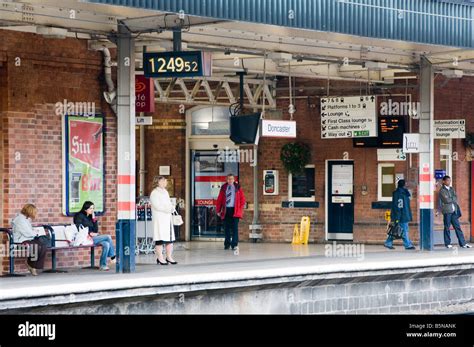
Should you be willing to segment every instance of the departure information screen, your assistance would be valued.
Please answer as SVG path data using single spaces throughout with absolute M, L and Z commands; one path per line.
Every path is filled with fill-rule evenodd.
M 388 148 L 401 148 L 403 145 L 403 134 L 405 131 L 405 121 L 404 117 L 378 117 L 378 137 L 366 138 L 358 138 L 353 140 L 354 147 L 365 147 Z

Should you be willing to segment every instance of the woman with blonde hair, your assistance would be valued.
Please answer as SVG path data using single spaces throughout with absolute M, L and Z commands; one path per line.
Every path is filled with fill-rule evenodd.
M 176 210 L 172 203 L 168 191 L 166 190 L 167 180 L 164 176 L 159 176 L 154 179 L 153 185 L 154 189 L 150 195 L 150 199 L 152 210 L 152 216 L 154 227 L 154 236 L 156 260 L 158 265 L 178 264 L 172 257 L 173 247 L 173 242 L 175 241 L 174 228 L 172 221 L 172 213 Z M 163 245 L 165 245 L 166 253 L 166 258 L 163 260 Z
M 31 204 L 25 204 L 21 211 L 12 221 L 13 242 L 28 245 L 30 250 L 27 259 L 27 267 L 33 276 L 38 276 L 37 270 L 43 269 L 48 243 L 34 231 L 31 222 L 37 215 L 37 209 L 35 205 Z M 32 248 L 36 248 L 35 252 L 31 251 Z

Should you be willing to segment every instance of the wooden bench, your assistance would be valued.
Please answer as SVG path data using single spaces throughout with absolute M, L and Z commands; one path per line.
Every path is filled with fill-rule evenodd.
M 68 271 L 57 269 L 57 252 L 63 250 L 67 250 L 89 248 L 90 250 L 90 267 L 83 267 L 86 269 L 98 269 L 95 266 L 95 245 L 87 245 L 73 246 L 71 245 L 63 247 L 57 246 L 57 242 L 62 241 L 68 242 L 68 240 L 62 239 L 57 239 L 55 234 L 54 227 L 67 226 L 63 224 L 58 225 L 37 225 L 33 228 L 44 228 L 46 234 L 50 235 L 51 245 L 48 249 L 51 253 L 52 261 L 52 266 L 50 270 L 42 271 L 46 273 L 64 273 Z M 9 255 L 9 270 L 7 274 L 2 274 L 3 277 L 25 276 L 21 274 L 16 274 L 14 269 L 15 251 L 20 245 L 25 246 L 21 243 L 13 243 L 13 235 L 12 228 L 0 228 L 0 232 L 5 233 L 7 236 Z

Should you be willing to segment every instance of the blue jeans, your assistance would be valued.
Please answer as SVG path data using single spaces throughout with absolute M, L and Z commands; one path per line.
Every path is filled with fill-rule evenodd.
M 459 217 L 454 213 L 449 213 L 447 214 L 443 214 L 444 228 L 444 240 L 445 246 L 447 246 L 451 244 L 450 230 L 450 226 L 453 225 L 459 244 L 462 248 L 466 243 L 464 236 L 461 229 L 459 221 Z
M 412 247 L 413 247 L 413 245 L 409 238 L 408 229 L 408 223 L 399 223 L 399 224 L 402 229 L 402 236 L 403 244 L 406 249 Z M 388 247 L 392 247 L 393 245 L 393 237 L 389 235 L 387 238 L 386 242 L 385 240 L 385 245 Z
M 94 245 L 101 245 L 102 247 L 102 253 L 100 259 L 100 267 L 104 267 L 107 266 L 107 257 L 114 257 L 115 255 L 115 249 L 111 238 L 110 235 L 100 235 L 93 237 Z

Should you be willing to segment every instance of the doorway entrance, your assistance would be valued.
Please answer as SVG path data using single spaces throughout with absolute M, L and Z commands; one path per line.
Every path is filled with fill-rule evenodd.
M 326 240 L 353 240 L 354 208 L 354 187 L 353 183 L 354 171 L 354 162 L 346 160 L 345 161 L 329 160 L 326 163 L 326 216 Z
M 238 181 L 238 163 L 234 162 L 224 162 L 220 160 L 221 158 L 219 151 L 212 151 L 192 150 L 191 176 L 192 192 L 192 196 L 191 201 L 192 205 L 191 228 L 192 238 L 224 238 L 223 222 L 216 212 L 216 203 L 219 192 L 222 186 L 226 181 L 226 177 L 228 173 L 233 173 Z
M 228 159 L 237 157 L 233 153 L 238 149 L 229 138 L 230 132 L 229 121 L 230 115 L 228 107 L 214 106 L 200 106 L 188 110 L 186 116 L 186 132 L 187 136 L 186 149 L 186 240 L 215 241 L 222 241 L 224 234 L 223 224 L 216 212 L 216 203 L 220 188 L 226 181 L 227 174 L 232 173 L 238 180 L 239 170 L 239 163 Z

